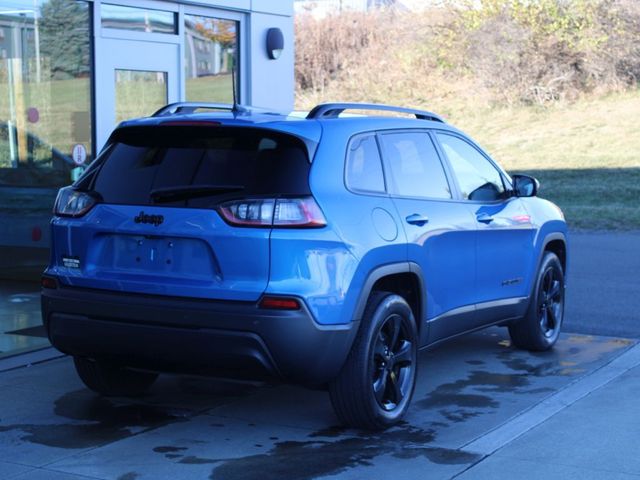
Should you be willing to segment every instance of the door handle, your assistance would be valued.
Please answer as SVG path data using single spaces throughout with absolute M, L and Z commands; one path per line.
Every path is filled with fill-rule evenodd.
M 422 226 L 429 222 L 429 220 L 426 216 L 418 214 L 413 214 L 406 217 L 406 219 L 407 223 L 419 226 Z
M 493 217 L 488 214 L 484 213 L 483 213 L 476 215 L 476 217 L 477 221 L 483 223 L 487 224 L 491 223 L 494 219 Z

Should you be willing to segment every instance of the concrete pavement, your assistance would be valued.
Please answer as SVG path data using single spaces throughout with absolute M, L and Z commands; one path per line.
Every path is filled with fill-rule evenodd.
M 635 346 L 636 365 L 608 383 L 588 394 L 482 460 L 459 476 L 460 479 L 478 480 L 502 478 L 537 479 L 635 479 L 640 478 L 640 458 L 638 445 L 640 438 L 640 417 L 638 410 L 640 391 L 640 367 L 637 363 L 640 352 Z
M 629 378 L 640 384 L 637 368 L 629 371 L 630 365 L 640 364 L 640 349 L 632 340 L 564 334 L 554 351 L 534 355 L 510 347 L 505 329 L 494 328 L 455 340 L 420 356 L 418 388 L 405 424 L 380 434 L 338 428 L 326 393 L 288 386 L 262 386 L 191 377 L 163 376 L 149 396 L 139 399 L 103 399 L 82 387 L 68 357 L 33 366 L 0 373 L 0 478 L 70 480 L 91 479 L 220 479 L 224 480 L 337 478 L 342 479 L 428 478 L 432 479 L 475 478 L 475 471 L 487 478 L 514 478 L 506 464 L 529 473 L 521 478 L 541 478 L 527 462 L 537 462 L 550 472 L 557 459 L 551 456 L 548 465 L 539 461 L 538 447 L 530 452 L 519 443 L 530 435 L 533 441 L 570 448 L 570 442 L 562 430 L 581 431 L 556 420 L 566 413 L 569 422 L 578 420 L 596 444 L 602 436 L 587 430 L 601 428 L 589 418 L 569 415 L 578 406 L 594 415 L 598 406 L 581 406 L 596 392 L 625 379 L 619 393 L 629 393 Z M 614 457 L 611 471 L 621 475 L 640 474 L 636 459 L 622 468 Z M 589 465 L 575 470 L 595 478 L 600 471 Z M 505 428 L 509 435 L 480 449 L 495 432 L 504 437 Z M 553 428 L 552 437 L 544 437 L 547 424 Z M 615 408 L 609 396 L 602 395 L 611 410 Z M 623 439 L 630 440 L 638 431 L 631 430 Z M 632 402 L 626 401 L 619 408 L 630 410 Z M 551 409 L 534 410 L 546 402 Z M 544 478 L 566 478 L 551 473 Z M 631 427 L 628 418 L 623 426 Z

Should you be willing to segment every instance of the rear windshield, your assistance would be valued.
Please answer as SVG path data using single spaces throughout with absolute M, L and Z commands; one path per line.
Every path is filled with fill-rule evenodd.
M 263 129 L 210 126 L 156 126 L 152 127 L 127 127 L 115 132 L 108 147 L 76 184 L 76 188 L 96 192 L 105 203 L 140 205 L 158 204 L 207 208 L 230 198 L 260 196 L 292 196 L 309 194 L 308 176 L 310 166 L 305 145 L 296 137 Z

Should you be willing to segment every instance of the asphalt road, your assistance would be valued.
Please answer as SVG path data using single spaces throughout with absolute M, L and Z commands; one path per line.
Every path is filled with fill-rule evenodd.
M 569 261 L 564 331 L 631 338 L 640 338 L 640 232 L 620 233 L 571 233 L 569 239 Z

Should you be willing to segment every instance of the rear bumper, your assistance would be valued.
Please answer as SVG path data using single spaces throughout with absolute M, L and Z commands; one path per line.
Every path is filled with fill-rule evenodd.
M 64 287 L 42 290 L 42 307 L 43 321 L 52 344 L 62 352 L 72 355 L 108 359 L 128 366 L 153 370 L 206 374 L 248 379 L 272 378 L 304 384 L 318 384 L 327 382 L 339 373 L 357 333 L 358 323 L 327 327 L 318 325 L 305 307 L 297 311 L 260 310 L 253 302 L 229 302 L 154 296 Z

